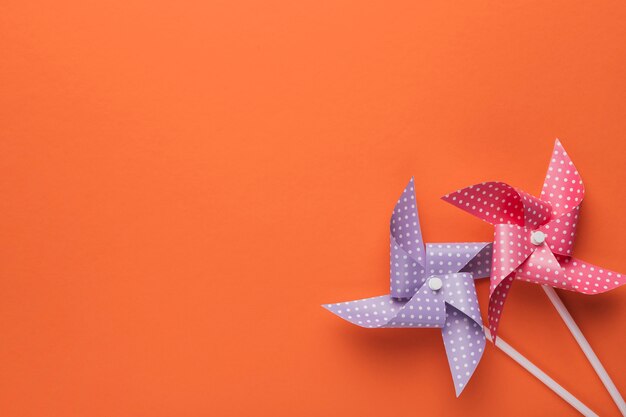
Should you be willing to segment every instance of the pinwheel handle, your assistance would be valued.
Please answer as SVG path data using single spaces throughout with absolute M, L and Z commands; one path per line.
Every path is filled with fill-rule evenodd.
M 497 347 L 517 362 L 521 366 L 542 382 L 573 407 L 582 414 L 587 417 L 597 417 L 599 416 L 554 380 L 507 343 L 500 337 L 494 342 L 488 328 L 484 327 L 485 337 Z
M 566 325 L 579 345 L 595 371 L 611 396 L 623 416 L 626 416 L 626 403 L 615 385 L 587 340 L 569 312 L 553 288 L 542 284 L 543 289 Z

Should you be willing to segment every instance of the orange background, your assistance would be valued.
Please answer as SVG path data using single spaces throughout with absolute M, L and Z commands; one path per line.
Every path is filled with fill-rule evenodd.
M 626 271 L 623 243 L 626 235 L 624 154 L 626 150 L 626 2 L 374 1 L 219 1 L 159 2 L 145 0 L 28 2 L 9 0 L 0 5 L 0 412 L 4 416 L 380 416 L 395 414 L 433 416 L 523 416 L 574 415 L 572 409 L 502 353 L 489 347 L 470 385 L 456 400 L 439 330 L 366 330 L 351 326 L 321 308 L 320 304 L 383 294 L 388 290 L 388 220 L 394 204 L 409 178 L 415 174 L 424 236 L 429 241 L 491 240 L 491 227 L 439 200 L 440 195 L 478 181 L 498 178 L 535 193 L 540 190 L 555 136 L 561 139 L 583 175 L 587 190 L 576 250 L 577 257 L 622 272 Z M 539 287 L 519 283 L 510 295 L 500 334 L 602 416 L 619 413 Z M 594 297 L 560 293 L 617 384 L 626 392 L 625 332 L 626 288 Z M 482 281 L 479 290 L 484 313 L 488 284 Z

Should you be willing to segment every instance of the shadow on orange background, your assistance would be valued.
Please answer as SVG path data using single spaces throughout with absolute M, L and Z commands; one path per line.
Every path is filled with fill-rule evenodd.
M 491 227 L 438 200 L 441 195 L 472 183 L 496 178 L 538 193 L 555 137 L 560 137 L 584 177 L 587 190 L 575 256 L 617 271 L 626 271 L 623 242 L 626 234 L 624 175 L 626 82 L 626 5 L 622 2 L 479 2 L 230 1 L 170 3 L 133 0 L 88 4 L 76 1 L 28 3 L 11 1 L 0 4 L 0 215 L 0 413 L 4 416 L 379 416 L 391 413 L 426 416 L 534 416 L 575 415 L 571 408 L 500 352 L 489 347 L 471 383 L 456 400 L 438 330 L 365 330 L 348 325 L 321 308 L 319 304 L 382 294 L 388 289 L 388 220 L 397 197 L 410 177 L 415 175 L 424 235 L 428 242 L 491 240 Z M 602 416 L 619 413 L 539 287 L 519 283 L 509 297 L 500 335 Z M 626 362 L 623 356 L 626 289 L 592 297 L 560 292 L 618 386 L 626 391 Z M 481 281 L 478 292 L 485 312 L 488 286 Z

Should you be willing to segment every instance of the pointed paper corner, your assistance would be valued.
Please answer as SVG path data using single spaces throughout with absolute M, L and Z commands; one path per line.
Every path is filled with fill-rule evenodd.
M 395 246 L 402 249 L 413 259 L 423 266 L 419 258 L 425 256 L 425 249 L 422 234 L 417 201 L 415 191 L 414 176 L 409 181 L 398 198 L 390 218 L 391 249 L 393 250 Z M 407 232 L 411 232 L 410 238 Z
M 553 163 L 552 159 L 554 159 L 558 156 L 557 161 L 564 160 L 564 162 L 576 169 L 571 158 L 559 138 L 556 138 L 554 144 L 553 150 L 551 156 L 551 166 Z
M 466 387 L 466 385 L 460 386 L 458 384 L 454 383 L 455 393 L 456 398 L 460 398 L 459 397 Z
M 404 191 L 408 190 L 409 188 L 409 187 L 413 186 L 414 188 L 415 181 L 415 177 L 413 176 L 411 176 L 405 186 Z
M 585 195 L 585 188 L 581 176 L 574 163 L 562 144 L 560 140 L 556 137 L 553 150 L 550 156 L 550 160 L 543 184 L 540 198 L 545 201 L 549 202 L 552 206 L 553 214 L 559 216 L 565 213 L 574 205 L 580 205 Z

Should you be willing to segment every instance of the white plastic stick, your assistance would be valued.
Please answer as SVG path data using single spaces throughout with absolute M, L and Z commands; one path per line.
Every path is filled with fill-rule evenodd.
M 530 373 L 542 382 L 559 396 L 583 415 L 587 417 L 597 417 L 599 416 L 590 409 L 540 369 L 503 340 L 499 336 L 494 345 L 505 353 Z M 491 335 L 488 328 L 484 327 L 486 338 L 493 343 Z
M 608 391 L 623 416 L 626 416 L 626 403 L 597 356 L 584 336 L 582 332 L 575 322 L 571 315 L 553 288 L 549 286 L 543 285 L 542 287 L 546 294 L 574 337 L 595 371 Z

